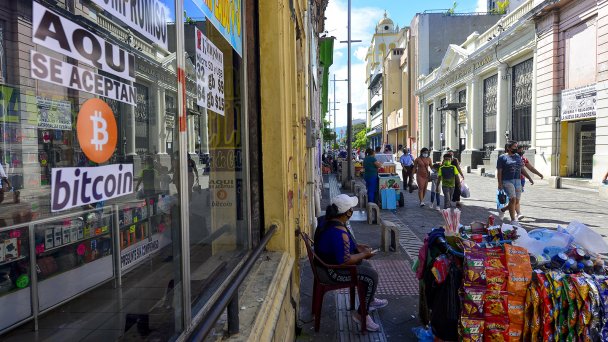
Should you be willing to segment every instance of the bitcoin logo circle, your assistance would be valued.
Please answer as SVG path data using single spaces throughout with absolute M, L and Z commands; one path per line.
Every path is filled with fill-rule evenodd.
M 226 200 L 226 199 L 228 195 L 226 191 L 222 189 L 217 192 L 217 198 L 220 200 Z
M 117 141 L 117 127 L 113 112 L 109 106 L 102 100 L 94 98 L 88 100 L 82 105 L 77 117 L 77 135 L 80 146 L 87 158 L 96 163 L 104 163 L 111 157 L 115 150 Z

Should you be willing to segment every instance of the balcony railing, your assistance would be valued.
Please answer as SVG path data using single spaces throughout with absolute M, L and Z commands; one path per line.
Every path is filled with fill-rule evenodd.
M 514 10 L 510 13 L 506 15 L 502 18 L 493 26 L 478 37 L 476 46 L 479 48 L 480 47 L 491 40 L 494 36 L 498 36 L 500 32 L 507 29 L 515 24 L 520 19 L 534 8 L 534 0 L 528 0 Z

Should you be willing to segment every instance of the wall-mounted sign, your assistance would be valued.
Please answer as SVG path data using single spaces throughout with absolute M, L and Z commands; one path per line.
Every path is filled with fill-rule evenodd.
M 69 101 L 55 100 L 38 96 L 37 95 L 36 100 L 38 111 L 38 128 L 61 130 L 72 130 L 72 121 L 71 104 Z
M 242 0 L 191 0 L 203 13 L 214 26 L 224 37 L 238 54 L 242 56 L 242 28 L 241 24 L 242 8 Z
M 33 1 L 32 38 L 33 42 L 54 51 L 119 77 L 133 81 L 135 80 L 134 56 L 118 46 L 114 45 L 81 26 L 65 18 Z M 107 86 L 107 81 L 99 86 Z
M 133 193 L 133 164 L 113 164 L 104 166 L 92 167 L 84 167 L 52 168 L 51 195 L 51 211 L 56 212 L 115 198 Z
M 167 25 L 169 10 L 162 1 L 156 0 L 133 0 L 129 1 L 103 0 L 93 0 L 91 1 L 108 12 L 131 28 L 165 49 L 168 49 L 167 29 Z
M 93 94 L 132 105 L 135 105 L 136 90 L 133 86 L 104 76 L 87 69 L 82 68 L 59 60 L 33 50 L 31 50 L 31 75 L 33 78 L 76 90 Z
M 80 147 L 85 155 L 92 161 L 98 163 L 104 163 L 111 157 L 115 150 L 117 141 L 117 124 L 113 113 L 111 109 L 104 101 L 95 98 L 88 100 L 82 105 L 77 117 L 77 135 Z
M 137 261 L 144 257 L 159 250 L 160 248 L 160 242 L 157 238 L 155 240 L 143 243 L 130 250 L 126 251 L 121 251 L 120 261 L 121 263 L 121 269 L 126 269 L 135 264 L 137 264 Z
M 584 86 L 572 89 L 567 89 L 562 91 L 561 116 L 561 121 L 570 121 L 596 118 L 597 108 L 597 97 L 596 84 Z
M 224 116 L 224 73 L 223 54 L 199 29 L 195 28 L 196 66 L 197 92 L 197 105 L 208 109 Z

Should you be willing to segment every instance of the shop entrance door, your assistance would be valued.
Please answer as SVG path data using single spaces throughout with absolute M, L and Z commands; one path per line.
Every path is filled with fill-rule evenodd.
M 578 122 L 574 124 L 575 137 L 574 146 L 574 176 L 584 178 L 591 178 L 593 170 L 593 157 L 595 153 L 596 139 L 596 125 L 595 120 L 592 121 Z

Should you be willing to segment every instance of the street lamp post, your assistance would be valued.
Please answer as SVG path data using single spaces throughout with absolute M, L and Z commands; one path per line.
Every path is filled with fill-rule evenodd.
M 333 88 L 334 102 L 334 115 L 333 119 L 334 123 L 333 125 L 334 139 L 334 144 L 335 146 L 337 142 L 336 137 L 337 136 L 336 129 L 336 113 L 337 107 L 336 109 L 336 104 L 341 102 L 336 102 L 336 82 L 349 81 L 346 79 L 336 80 L 336 75 L 334 74 L 333 80 L 329 80 L 333 82 L 334 90 Z

